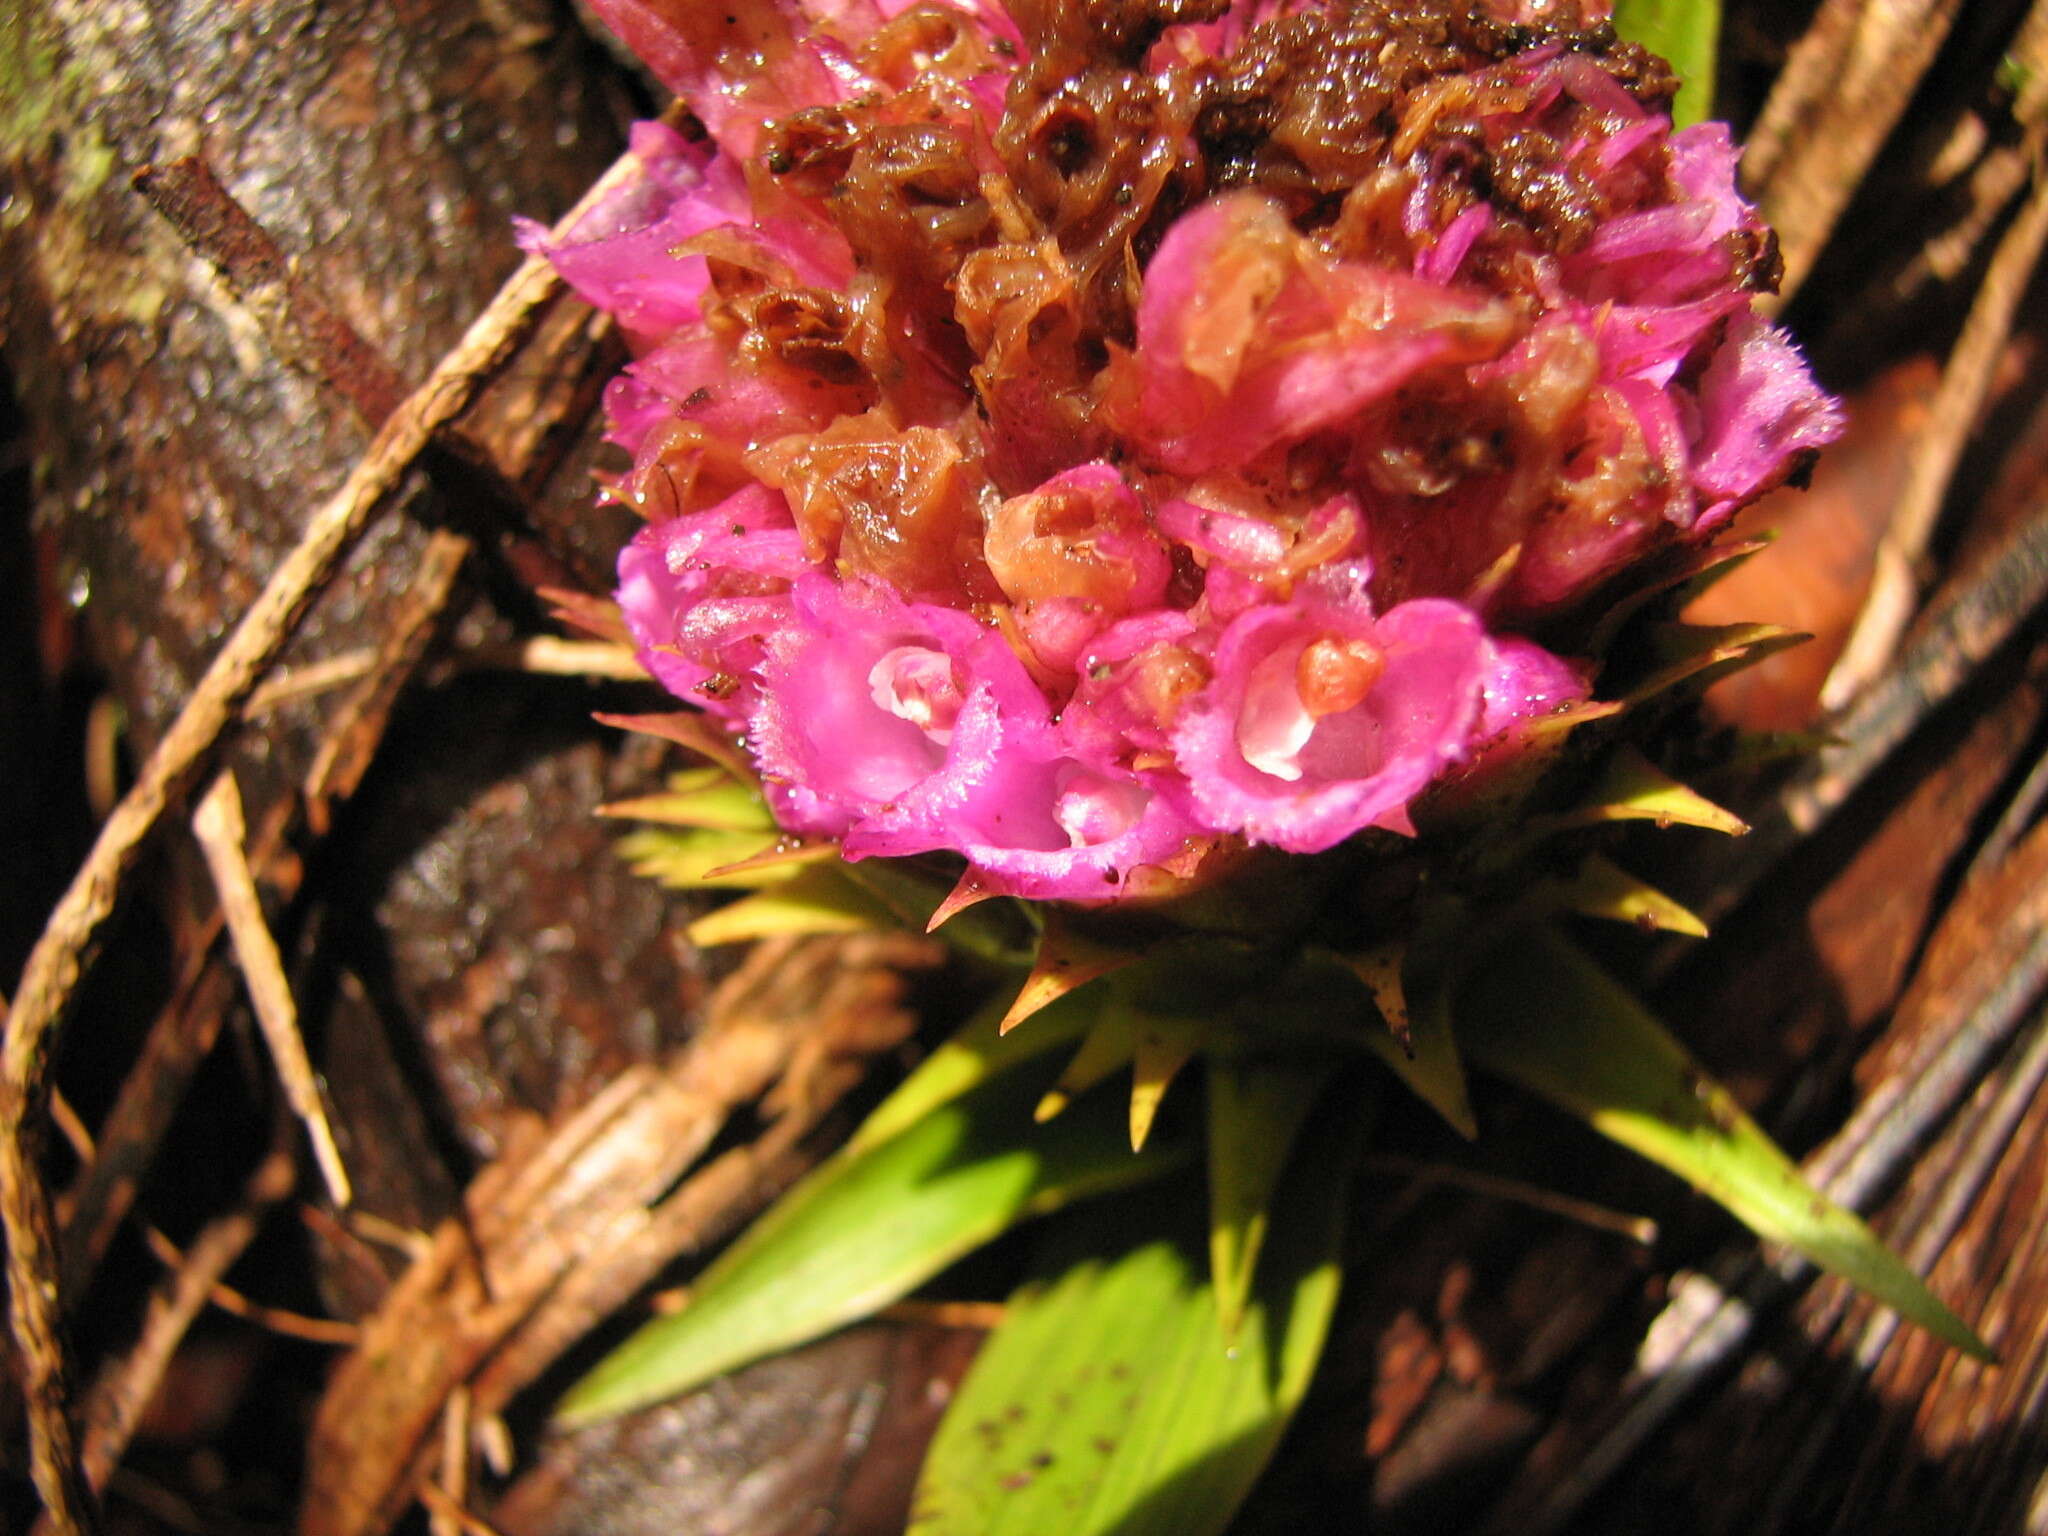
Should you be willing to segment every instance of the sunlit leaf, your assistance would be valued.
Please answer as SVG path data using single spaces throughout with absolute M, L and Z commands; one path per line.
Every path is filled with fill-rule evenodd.
M 1861 1220 L 1815 1190 L 1767 1136 L 1633 997 L 1561 937 L 1540 928 L 1524 929 L 1472 968 L 1454 1006 L 1460 1044 L 1473 1064 L 1510 1079 L 1585 1120 L 1593 1129 L 1680 1175 L 1766 1239 L 1783 1244 L 1860 1287 L 1952 1345 L 1985 1359 L 1990 1351 Z
M 865 890 L 846 878 L 843 865 L 824 864 L 800 867 L 777 884 L 714 911 L 690 924 L 685 931 L 692 943 L 705 947 L 772 937 L 869 931 L 897 926 L 893 914 Z
M 1207 1148 L 1211 1282 L 1225 1339 L 1234 1341 L 1240 1331 L 1258 1261 L 1268 1233 L 1271 1201 L 1298 1135 L 1329 1074 L 1327 1068 L 1273 1058 L 1211 1059 L 1205 1072 L 1208 1116 Z
M 1241 1035 L 1231 1013 L 1246 997 L 1254 974 L 1241 966 L 1249 952 L 1207 936 L 1160 943 L 1141 963 L 1117 970 L 1100 981 L 1103 999 L 1095 1024 L 1035 1111 L 1041 1120 L 1059 1115 L 1068 1102 L 1129 1065 L 1135 1069 L 1130 1121 L 1133 1136 L 1142 1139 L 1165 1087 L 1180 1064 L 1197 1051 L 1231 1047 Z M 1270 997 L 1262 987 L 1248 993 L 1262 1006 Z
M 1621 37 L 1639 43 L 1667 59 L 1682 86 L 1673 107 L 1674 122 L 1681 127 L 1713 116 L 1721 9 L 1719 0 L 1614 0 L 1613 21 Z
M 1118 999 L 1113 998 L 1097 1013 L 1095 1022 L 1056 1080 L 1036 1104 L 1033 1117 L 1043 1123 L 1064 1112 L 1069 1103 L 1135 1060 L 1138 1045 L 1139 1019 Z
M 829 841 L 806 842 L 782 835 L 755 854 L 706 871 L 706 882 L 767 884 L 793 873 L 802 866 L 822 864 L 843 864 L 839 844 Z
M 1213 1536 L 1225 1528 L 1266 1463 L 1306 1388 L 1328 1328 L 1338 1289 L 1343 1218 L 1360 1129 L 1356 1114 L 1318 1116 L 1277 1192 L 1265 1255 L 1235 1345 L 1225 1346 L 1203 1260 L 1199 1196 L 1185 1187 L 1156 1199 L 1108 1201 L 1065 1218 L 1030 1282 L 1017 1293 L 956 1394 L 928 1454 L 913 1507 L 909 1536 Z
M 821 1336 L 886 1306 L 1024 1217 L 1045 1213 L 1069 1201 L 1149 1179 L 1189 1159 L 1189 1145 L 1163 1143 L 1137 1156 L 1128 1149 L 1120 1100 L 1101 1095 L 1050 1127 L 1033 1126 L 1027 1108 L 1046 1079 L 1026 1069 L 1000 1075 L 923 1115 L 894 1136 L 831 1159 L 792 1191 L 703 1273 L 683 1310 L 646 1324 L 572 1390 L 559 1411 L 571 1423 L 603 1418 L 674 1395 L 754 1360 Z
M 987 901 L 999 899 L 999 893 L 979 870 L 971 865 L 962 871 L 950 890 L 933 909 L 925 927 L 929 933 L 943 927 L 959 913 Z
M 1142 1150 L 1148 1139 L 1165 1092 L 1194 1053 L 1194 1042 L 1184 1035 L 1172 1032 L 1146 1031 L 1139 1035 L 1132 1061 L 1132 1084 L 1129 1102 L 1128 1131 L 1133 1152 Z

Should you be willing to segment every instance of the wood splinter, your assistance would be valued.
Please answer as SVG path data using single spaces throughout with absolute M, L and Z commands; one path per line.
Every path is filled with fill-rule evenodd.
M 255 1013 L 293 1112 L 305 1127 L 331 1199 L 345 1209 L 352 1201 L 352 1190 L 298 1026 L 296 1010 L 277 946 L 263 915 L 260 898 L 244 852 L 245 822 L 238 786 L 231 772 L 222 772 L 204 796 L 193 817 L 193 827 L 217 890 L 229 938 L 247 985 Z

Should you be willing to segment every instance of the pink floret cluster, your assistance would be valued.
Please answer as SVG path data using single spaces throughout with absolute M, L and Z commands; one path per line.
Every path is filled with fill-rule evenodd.
M 637 128 L 638 175 L 560 242 L 527 232 L 581 294 L 616 317 L 637 357 L 607 395 L 615 438 L 635 460 L 617 489 L 651 518 L 620 558 L 619 606 L 651 674 L 742 739 L 787 830 L 839 840 L 847 858 L 957 852 L 986 891 L 1090 901 L 1141 891 L 1233 841 L 1314 854 L 1370 829 L 1413 835 L 1412 810 L 1452 769 L 1513 747 L 1528 722 L 1588 698 L 1594 662 L 1553 653 L 1577 605 L 1657 549 L 1706 537 L 1840 431 L 1839 417 L 1787 340 L 1751 312 L 1772 261 L 1768 236 L 1735 191 L 1736 152 L 1718 124 L 1673 132 L 1653 70 L 1610 38 L 1465 6 L 1125 4 L 777 0 L 735 19 L 686 0 L 606 0 L 597 7 L 692 109 L 691 129 Z M 1375 112 L 1304 133 L 1301 103 L 1332 79 Z

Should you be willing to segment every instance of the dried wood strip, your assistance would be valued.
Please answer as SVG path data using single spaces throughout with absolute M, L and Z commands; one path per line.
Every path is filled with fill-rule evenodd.
M 1759 206 L 1776 231 L 1785 265 L 1779 304 L 1797 292 L 1948 34 L 1961 8 L 1961 0 L 1838 0 L 1828 5 L 1796 49 L 1759 123 L 1749 152 L 1751 176 L 1759 181 Z
M 1809 1180 L 1851 1210 L 1867 1211 L 1957 1107 L 2034 1011 L 2048 984 L 2048 824 L 2035 829 L 1997 872 L 1964 890 L 1929 943 L 1926 959 L 1896 1011 L 1891 1035 L 1872 1054 L 1883 1075 L 1840 1132 L 1802 1165 Z M 1813 1278 L 1813 1266 L 1793 1256 L 1767 1263 L 1745 1248 L 1718 1266 L 1719 1279 L 1700 1274 L 1679 1285 L 1645 1339 L 1626 1399 L 1586 1455 L 1536 1495 L 1534 1510 L 1517 1508 L 1518 1489 L 1496 1511 L 1494 1524 L 1533 1536 L 1573 1529 L 1587 1502 L 1704 1389 L 1722 1377 L 1752 1336 L 1759 1316 Z
M 1924 1160 L 1916 1175 L 1921 1200 L 1898 1211 L 1889 1230 L 1908 1235 L 1901 1254 L 1922 1274 L 1932 1274 L 2009 1153 L 2022 1122 L 2048 1072 L 2048 1016 L 2038 1020 L 1987 1109 L 1945 1155 Z M 1846 1352 L 1856 1371 L 1842 1373 L 1820 1403 L 1813 1404 L 1812 1421 L 1796 1450 L 1788 1457 L 1777 1488 L 1756 1522 L 1756 1536 L 1768 1536 L 1795 1523 L 1798 1491 L 1811 1484 L 1848 1418 L 1854 1397 L 1865 1390 L 1901 1333 L 1901 1320 L 1890 1310 L 1872 1308 L 1838 1281 L 1820 1288 L 1825 1296 L 1801 1324 L 1815 1361 L 1831 1339 L 1843 1337 L 1857 1318 L 1862 1322 Z M 1998 1329 L 1986 1328 L 1997 1343 Z
M 49 1200 L 41 1181 L 38 1155 L 53 1047 L 78 986 L 146 840 L 167 810 L 188 792 L 247 696 L 269 668 L 338 564 L 441 428 L 469 403 L 562 290 L 547 262 L 529 257 L 422 385 L 385 421 L 356 470 L 320 509 L 219 652 L 127 794 L 103 825 L 86 860 L 61 898 L 25 965 L 0 1051 L 0 1218 L 6 1230 L 10 1323 L 23 1358 L 23 1389 L 31 1411 L 31 1468 L 40 1494 L 63 1536 L 90 1530 L 92 1517 L 74 1472 L 75 1448 L 62 1420 L 64 1359 Z M 615 163 L 560 225 L 564 233 L 605 193 L 635 172 L 631 155 Z
M 1767 812 L 1753 816 L 1751 834 L 1700 854 L 1693 863 L 1697 883 L 1687 903 L 1711 925 L 1718 925 L 1762 883 L 1798 843 L 1826 822 L 1997 652 L 2048 602 L 2048 500 L 2037 500 L 2036 509 L 1937 597 L 1916 624 L 1898 658 L 1834 725 L 1841 745 L 1828 748 L 1779 792 Z M 1661 976 L 1686 951 L 1676 945 L 1660 952 L 1651 970 Z
M 194 830 L 214 882 L 223 915 L 259 1024 L 292 1111 L 306 1131 L 331 1199 L 340 1208 L 353 1203 L 350 1182 L 321 1098 L 320 1089 L 298 1025 L 297 1008 L 244 851 L 246 828 L 238 785 L 231 772 L 222 774 L 204 797 L 193 819 Z
M 226 190 L 202 160 L 191 156 L 138 171 L 132 182 L 193 250 L 208 260 L 257 319 L 284 361 L 309 373 L 349 401 L 363 420 L 375 425 L 395 413 L 406 396 L 402 376 L 333 309 L 313 284 L 302 279 L 273 239 Z
M 266 1213 L 289 1193 L 296 1176 L 295 1160 L 287 1147 L 269 1153 L 252 1174 L 235 1209 L 209 1222 L 185 1251 L 183 1267 L 168 1276 L 151 1299 L 139 1339 L 129 1352 L 102 1372 L 85 1405 L 81 1468 L 94 1492 L 103 1490 L 190 1325 L 208 1302 L 213 1289 L 254 1238 Z
M 356 1343 L 359 1333 L 355 1324 L 330 1318 L 316 1317 L 261 1303 L 222 1281 L 211 1288 L 208 1299 L 221 1310 L 271 1332 L 313 1343 L 346 1346 Z M 158 1228 L 145 1225 L 141 1235 L 154 1256 L 169 1270 L 183 1269 L 187 1256 Z
M 1807 117 L 1814 112 L 1827 93 L 1835 70 L 1868 0 L 1824 0 L 1807 29 L 1792 49 L 1754 126 L 1744 140 L 1742 170 L 1753 195 L 1769 185 Z
M 423 658 L 446 613 L 473 545 L 467 537 L 444 530 L 435 530 L 420 555 L 418 572 L 378 648 L 368 673 L 338 725 L 324 739 L 306 776 L 303 797 L 306 822 L 317 837 L 330 831 L 335 806 L 350 795 L 367 772 L 399 696 Z
M 1843 708 L 1886 669 L 1917 607 L 1917 567 L 1928 548 L 1952 478 L 1990 390 L 1996 368 L 2006 348 L 2020 304 L 2048 241 L 2048 176 L 2037 176 L 2034 188 L 1999 245 L 1951 355 L 1888 526 L 1878 546 L 1870 593 L 1848 642 L 1822 690 L 1821 704 L 1830 711 Z
M 631 1071 L 535 1145 L 524 1145 L 483 1170 L 465 1195 L 468 1221 L 443 1223 L 426 1254 L 402 1275 L 333 1376 L 316 1418 L 301 1536 L 365 1536 L 388 1529 L 433 1475 L 439 1456 L 435 1430 L 455 1389 L 468 1387 L 474 1412 L 488 1419 L 677 1255 L 724 1235 L 808 1161 L 798 1144 L 859 1076 L 861 1058 L 900 1039 L 911 1023 L 901 1006 L 900 965 L 932 958 L 929 943 L 898 934 L 782 943 L 761 945 L 715 993 L 708 1028 L 668 1069 Z M 735 1106 L 773 1099 L 788 1106 L 762 1137 L 689 1172 Z

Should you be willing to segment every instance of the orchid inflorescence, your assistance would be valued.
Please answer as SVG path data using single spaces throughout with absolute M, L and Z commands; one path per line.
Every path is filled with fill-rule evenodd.
M 1778 281 L 1774 240 L 1736 190 L 1737 150 L 1721 124 L 1673 128 L 1670 66 L 1614 32 L 1598 0 L 592 0 L 688 110 L 634 130 L 637 171 L 563 238 L 525 237 L 622 330 L 635 358 L 606 394 L 613 439 L 631 458 L 609 491 L 648 519 L 619 560 L 618 612 L 645 669 L 696 712 L 628 718 L 711 761 L 610 812 L 651 821 L 621 849 L 669 884 L 754 890 L 690 925 L 699 944 L 929 922 L 998 977 L 986 1006 L 892 1090 L 857 1133 L 576 1387 L 560 1408 L 574 1422 L 643 1406 L 868 1315 L 1018 1222 L 1080 1201 L 961 1385 L 926 1459 L 910 1529 L 919 1536 L 1061 1529 L 1088 1536 L 1215 1536 L 1301 1403 L 1333 1314 L 1355 1164 L 1387 1069 L 1464 1135 L 1477 1130 L 1465 1065 L 1507 1079 L 1692 1182 L 1763 1236 L 1844 1275 L 1961 1350 L 1988 1351 L 1854 1215 L 1827 1200 L 1649 1013 L 1568 938 L 1560 913 L 1703 935 L 1691 911 L 1604 859 L 1602 829 L 1624 819 L 1744 829 L 1660 766 L 1700 745 L 1687 705 L 1699 685 L 1797 638 L 1771 626 L 1674 623 L 1683 593 L 1742 553 L 1713 543 L 1740 509 L 1801 472 L 1843 419 L 1756 304 Z M 1160 1101 L 1191 1060 L 1204 1080 L 1200 1138 Z M 1177 1384 L 1154 1394 L 1103 1386 L 1113 1367 Z M 1129 1068 L 1128 1115 L 1095 1089 Z M 1205 1176 L 1173 1180 L 1200 1140 Z
M 621 558 L 618 600 L 645 667 L 746 745 L 781 827 L 838 843 L 845 858 L 955 851 L 982 892 L 1082 902 L 1172 889 L 1214 852 L 1252 844 L 1315 854 L 1371 829 L 1407 835 L 1449 773 L 1513 753 L 1528 725 L 1587 700 L 1598 668 L 1571 616 L 1651 555 L 1707 539 L 1841 429 L 1789 341 L 1753 312 L 1776 278 L 1773 241 L 1735 188 L 1736 152 L 1721 124 L 1672 130 L 1669 71 L 1601 23 L 1534 7 L 1201 0 L 789 0 L 742 8 L 616 0 L 599 8 L 695 113 L 684 129 L 643 124 L 633 138 L 642 172 L 559 243 L 528 235 L 585 297 L 615 315 L 637 356 L 606 396 L 615 440 L 633 456 L 615 491 L 650 520 Z

